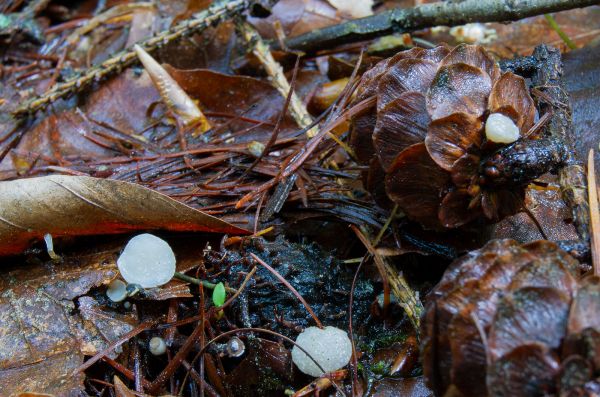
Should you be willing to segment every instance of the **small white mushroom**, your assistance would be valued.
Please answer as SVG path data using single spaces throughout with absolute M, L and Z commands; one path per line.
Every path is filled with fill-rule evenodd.
M 152 354 L 156 356 L 164 354 L 166 351 L 167 346 L 163 338 L 159 337 L 154 337 L 150 339 L 149 344 L 149 349 Z
M 58 261 L 62 258 L 57 254 L 55 253 L 53 243 L 53 239 L 51 234 L 49 233 L 48 233 L 44 235 L 44 239 L 49 257 L 54 261 Z
M 486 138 L 490 141 L 497 143 L 509 144 L 518 140 L 520 136 L 519 129 L 513 121 L 508 117 L 499 113 L 493 113 L 489 115 L 485 125 Z
M 117 261 L 118 268 L 123 278 L 130 284 L 138 284 L 144 288 L 153 288 L 164 284 L 171 280 L 174 275 L 176 261 L 175 256 L 171 248 L 167 242 L 151 234 L 142 234 L 132 238 L 127 244 Z
M 106 293 L 107 297 L 114 302 L 120 302 L 127 298 L 127 293 L 126 284 L 122 281 L 118 279 L 114 279 L 108 286 Z
M 295 365 L 304 373 L 316 377 L 323 375 L 323 371 L 316 365 L 313 359 L 317 361 L 326 372 L 334 371 L 343 367 L 348 364 L 352 354 L 352 344 L 346 332 L 336 327 L 328 326 L 322 329 L 315 327 L 309 327 L 299 334 L 296 340 L 297 344 L 310 354 L 312 360 L 300 349 L 295 345 L 292 350 L 292 359 Z

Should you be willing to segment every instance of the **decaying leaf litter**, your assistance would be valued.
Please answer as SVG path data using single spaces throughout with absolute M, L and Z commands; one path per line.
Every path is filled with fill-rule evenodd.
M 460 4 L 386 1 L 356 9 L 343 2 L 281 0 L 277 3 L 240 0 L 150 3 L 86 1 L 66 6 L 49 1 L 11 2 L 1 6 L 2 80 L 0 151 L 0 252 L 5 255 L 2 277 L 1 385 L 3 394 L 44 393 L 52 395 L 336 395 L 441 395 L 448 390 L 459 395 L 594 395 L 596 389 L 597 289 L 593 271 L 597 234 L 597 205 L 588 210 L 584 163 L 595 141 L 594 59 L 600 18 L 597 6 L 544 15 L 596 3 L 545 1 L 511 8 L 500 1 L 484 1 L 485 16 L 469 0 Z M 171 246 L 177 260 L 173 279 L 145 289 L 125 272 L 123 250 L 133 236 L 150 232 Z M 314 350 L 316 378 L 302 373 L 297 358 L 301 349 L 314 349 L 297 336 L 311 330 L 317 345 L 332 326 L 351 338 L 351 355 L 326 368 L 336 354 Z M 513 145 L 494 124 L 497 119 L 519 136 Z M 372 9 L 380 16 L 346 25 L 343 21 L 364 16 Z

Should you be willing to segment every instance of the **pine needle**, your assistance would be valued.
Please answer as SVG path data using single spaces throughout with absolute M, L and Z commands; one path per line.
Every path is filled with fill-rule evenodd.
M 565 43 L 568 47 L 568 48 L 572 50 L 577 48 L 576 44 L 572 41 L 568 35 L 562 30 L 554 18 L 551 14 L 545 14 L 544 16 L 546 20 L 550 26 L 559 36 Z

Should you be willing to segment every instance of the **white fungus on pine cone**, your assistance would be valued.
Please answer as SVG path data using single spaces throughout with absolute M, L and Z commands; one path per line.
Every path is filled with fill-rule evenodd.
M 176 261 L 175 256 L 171 248 L 167 242 L 151 234 L 142 234 L 132 238 L 127 244 L 117 261 L 118 268 L 123 278 L 130 284 L 138 284 L 145 288 L 150 288 L 157 287 L 166 283 L 171 280 L 174 275 Z
M 513 121 L 508 117 L 500 113 L 493 113 L 489 115 L 485 125 L 485 131 L 487 140 L 497 143 L 509 144 L 518 140 L 520 136 L 519 129 Z
M 326 372 L 334 371 L 343 367 L 348 364 L 352 354 L 352 344 L 346 332 L 336 327 L 328 326 L 322 329 L 315 327 L 309 327 L 299 334 L 295 343 L 308 352 L 313 359 L 317 361 Z M 323 373 L 311 358 L 310 358 L 295 345 L 292 350 L 292 359 L 295 365 L 304 373 L 316 377 L 323 375 Z

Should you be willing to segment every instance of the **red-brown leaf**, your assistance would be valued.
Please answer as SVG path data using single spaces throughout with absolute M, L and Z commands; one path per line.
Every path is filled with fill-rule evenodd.
M 52 176 L 0 182 L 0 255 L 14 254 L 19 253 L 33 241 L 49 233 L 54 236 L 120 233 L 136 230 L 153 229 L 161 229 L 177 231 L 197 231 L 227 233 L 248 233 L 244 230 L 180 203 L 162 194 L 139 185 L 126 182 L 87 177 L 54 175 Z

